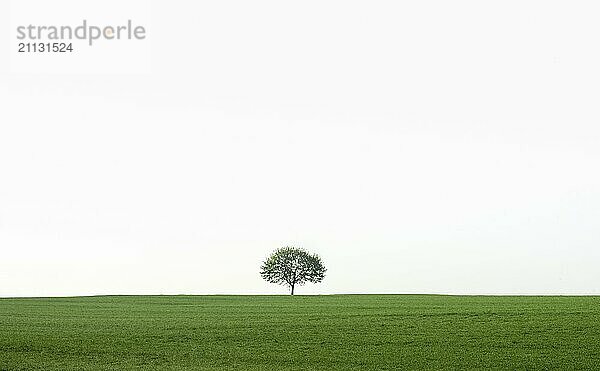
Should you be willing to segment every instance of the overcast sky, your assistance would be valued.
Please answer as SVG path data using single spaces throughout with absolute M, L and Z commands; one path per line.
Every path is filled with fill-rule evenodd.
M 261 260 L 278 247 L 293 244 L 321 254 L 329 272 L 323 283 L 299 288 L 298 293 L 600 294 L 600 25 L 597 1 L 197 1 L 102 2 L 21 0 L 0 3 L 0 296 L 143 294 L 286 293 L 286 289 L 263 282 L 258 274 Z M 14 27 L 28 22 L 79 25 L 83 19 L 104 24 L 120 24 L 130 19 L 147 27 L 147 40 L 101 42 L 91 47 L 79 42 L 72 55 L 18 55 Z

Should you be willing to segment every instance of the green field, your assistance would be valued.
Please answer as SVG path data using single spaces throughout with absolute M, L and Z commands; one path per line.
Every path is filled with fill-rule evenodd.
M 36 299 L 0 299 L 0 370 L 24 369 L 57 370 L 80 369 L 117 369 L 286 370 L 479 369 L 587 369 L 600 367 L 600 297 L 504 297 L 397 295 L 342 295 L 334 296 L 149 296 Z

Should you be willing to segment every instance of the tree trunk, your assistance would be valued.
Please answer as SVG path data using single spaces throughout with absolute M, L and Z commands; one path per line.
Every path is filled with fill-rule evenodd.
M 291 294 L 293 297 L 294 293 L 294 286 L 296 285 L 292 284 L 291 287 Z

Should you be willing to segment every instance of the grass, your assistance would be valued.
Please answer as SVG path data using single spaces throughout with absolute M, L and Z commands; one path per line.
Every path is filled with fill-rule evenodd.
M 588 369 L 600 366 L 600 297 L 490 297 L 403 295 L 342 295 L 338 296 L 130 296 L 40 299 L 0 299 L 0 370 L 136 369 L 265 370 L 496 369 Z

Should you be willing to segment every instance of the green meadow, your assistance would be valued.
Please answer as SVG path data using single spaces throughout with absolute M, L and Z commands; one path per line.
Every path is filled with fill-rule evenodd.
M 0 299 L 0 370 L 116 370 L 120 369 L 279 370 L 513 369 L 583 369 L 598 368 L 600 364 L 600 297 L 521 297 L 398 295 L 336 295 L 330 296 L 119 296 L 67 298 Z

